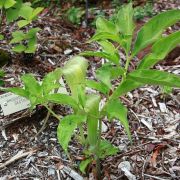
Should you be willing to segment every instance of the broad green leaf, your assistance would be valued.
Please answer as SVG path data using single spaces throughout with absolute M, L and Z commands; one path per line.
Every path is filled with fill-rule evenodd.
M 19 15 L 19 12 L 21 8 L 23 3 L 22 0 L 16 0 L 16 4 L 11 8 L 7 9 L 6 14 L 7 19 L 8 23 L 18 19 Z
M 114 22 L 109 21 L 102 17 L 100 17 L 96 20 L 96 24 L 97 32 L 107 32 L 113 34 L 117 34 L 118 32 L 117 28 L 116 28 L 115 24 L 112 23 Z
M 60 86 L 59 82 L 59 78 L 60 79 L 62 74 L 62 70 L 59 68 L 58 68 L 52 72 L 49 73 L 43 78 L 42 85 L 44 95 L 45 95 L 49 94 L 52 90 L 59 87 Z
M 88 42 L 90 43 L 94 41 L 105 40 L 111 40 L 120 44 L 122 43 L 122 37 L 118 34 L 113 34 L 109 32 L 97 32 Z
M 134 27 L 133 16 L 133 12 L 132 3 L 130 3 L 124 6 L 118 11 L 116 24 L 118 28 L 118 29 L 123 36 L 124 43 L 123 47 L 125 48 L 127 53 L 129 52 L 131 46 L 131 42 L 133 34 L 134 29 L 135 25 Z
M 92 56 L 104 58 L 112 62 L 113 62 L 113 63 L 118 65 L 119 63 L 119 55 L 117 54 L 108 54 L 104 52 L 98 52 L 90 51 L 86 51 L 81 53 L 80 54 L 80 55 L 85 56 Z
M 169 11 L 168 11 L 161 13 L 154 17 L 143 26 L 138 33 L 137 38 L 135 42 L 134 48 L 132 53 L 134 57 L 139 51 L 158 40 L 165 29 L 180 20 L 180 10 L 171 10 Z
M 128 137 L 130 141 L 131 139 L 131 135 L 129 127 L 129 125 L 127 117 L 127 108 L 121 103 L 119 99 L 112 99 L 108 101 L 106 106 L 105 110 L 107 113 L 110 119 L 115 118 L 117 118 L 121 122 L 125 129 L 127 134 L 128 134 Z
M 0 3 L 0 8 L 5 7 L 3 8 L 7 9 L 11 7 L 15 5 L 14 4 L 17 2 L 14 0 L 1 0 Z
M 128 77 L 138 82 L 146 84 L 157 85 L 167 86 L 174 87 L 180 87 L 180 76 L 170 73 L 157 70 L 150 70 L 144 69 L 146 70 L 140 69 L 138 70 L 136 70 L 128 74 Z
M 101 82 L 97 82 L 93 80 L 86 80 L 86 86 L 90 88 L 94 89 L 106 95 L 108 94 L 109 90 L 107 86 Z
M 117 50 L 112 43 L 106 40 L 102 40 L 98 42 L 101 46 L 103 49 L 103 51 L 107 53 L 108 54 L 113 54 L 119 52 Z
M 100 150 L 98 151 L 100 151 L 99 155 L 101 159 L 103 159 L 108 156 L 116 155 L 119 151 L 120 150 L 109 142 L 110 141 L 105 140 L 101 140 L 100 145 Z
M 79 166 L 80 171 L 85 174 L 85 171 L 88 165 L 91 163 L 92 159 L 88 159 L 81 161 L 81 162 Z
M 65 77 L 67 83 L 70 88 L 71 92 L 72 95 L 74 99 L 78 102 L 78 91 L 77 87 L 80 85 L 84 87 L 85 90 L 85 82 L 86 72 L 88 65 L 88 63 L 86 59 L 82 57 L 78 56 L 75 56 L 67 62 L 63 69 L 63 73 Z
M 88 141 L 92 149 L 94 149 L 96 146 L 97 141 L 98 137 L 98 126 L 99 110 L 100 96 L 93 94 L 89 95 L 88 94 L 86 102 L 85 107 L 84 109 L 87 114 L 87 133 L 88 135 L 87 134 Z
M 1 33 L 0 35 L 0 40 L 3 40 L 4 38 L 4 37 Z
M 31 21 L 27 20 L 19 20 L 17 23 L 18 27 L 21 28 L 31 23 Z
M 21 77 L 21 78 L 24 84 L 25 88 L 25 90 L 29 92 L 30 94 L 30 95 L 41 98 L 43 94 L 43 91 L 41 86 L 37 80 L 36 80 L 32 74 L 26 74 Z
M 16 43 L 20 42 L 25 39 L 25 34 L 21 31 L 16 31 L 12 33 L 13 38 L 10 42 L 10 44 Z
M 112 88 L 111 79 L 111 73 L 109 67 L 110 66 L 103 66 L 97 70 L 96 73 L 96 78 L 102 82 L 110 89 Z
M 35 37 L 36 37 L 36 33 L 42 29 L 38 28 L 33 28 L 31 29 L 30 29 L 28 33 L 26 35 L 26 39 L 31 39 Z
M 30 18 L 32 20 L 34 20 L 37 16 L 43 9 L 42 7 L 36 7 L 38 8 L 34 9 Z
M 52 103 L 67 105 L 71 106 L 74 110 L 78 109 L 78 104 L 76 102 L 71 96 L 64 94 L 56 93 L 58 94 L 50 94 L 45 96 L 45 99 L 51 102 Z
M 13 9 L 11 8 L 7 10 L 6 14 L 7 22 L 9 23 L 18 19 L 19 11 L 20 10 Z
M 4 77 L 5 73 L 3 70 L 0 70 L 0 77 Z
M 4 85 L 4 81 L 2 80 L 0 80 L 0 86 Z
M 26 4 L 23 4 L 23 5 L 20 10 L 19 13 L 20 16 L 22 17 L 26 20 L 32 20 L 30 19 L 31 17 L 33 12 L 33 8 Z
M 60 122 L 58 126 L 57 133 L 58 140 L 60 144 L 67 154 L 67 150 L 69 142 L 70 141 L 72 136 L 74 133 L 74 131 L 80 123 L 85 122 L 86 118 L 85 116 L 75 115 L 71 115 L 64 117 Z
M 15 52 L 20 53 L 24 51 L 25 51 L 26 47 L 24 45 L 20 44 L 18 45 L 16 45 L 12 50 Z
M 34 38 L 30 39 L 29 40 L 27 44 L 27 50 L 26 48 L 25 53 L 34 53 L 36 50 L 37 40 L 35 36 Z
M 124 76 L 125 71 L 124 70 L 123 68 L 116 66 L 111 65 L 113 64 L 107 63 L 105 64 L 100 68 L 96 71 L 96 75 L 97 79 L 104 83 L 110 90 L 112 86 L 111 84 L 111 80 L 119 77 L 120 76 Z
M 132 35 L 134 30 L 133 14 L 133 12 L 132 3 L 130 3 L 124 6 L 118 11 L 116 24 L 118 28 L 118 29 L 120 32 L 121 33 L 124 35 Z
M 177 46 L 180 42 L 180 31 L 173 33 L 170 35 L 162 38 L 155 43 L 152 47 L 152 53 L 146 56 L 145 57 L 140 63 L 138 67 L 138 69 L 146 69 L 151 67 L 157 63 L 161 60 L 163 60 L 169 52 Z
M 128 78 L 126 78 L 123 82 L 119 84 L 119 85 L 115 90 L 111 96 L 112 99 L 118 98 L 118 97 L 122 96 L 122 95 L 127 93 L 137 88 L 142 86 L 143 85 L 145 84 L 140 82 L 139 82 L 135 80 Z
M 14 88 L 9 88 L 5 89 L 6 91 L 11 92 L 17 95 L 22 96 L 26 98 L 30 97 L 29 96 L 29 92 L 23 89 L 24 88 L 12 87 Z

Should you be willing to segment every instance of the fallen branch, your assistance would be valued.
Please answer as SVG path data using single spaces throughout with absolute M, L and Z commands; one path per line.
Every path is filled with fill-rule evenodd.
M 2 169 L 14 162 L 18 160 L 27 156 L 31 155 L 39 149 L 33 149 L 35 150 L 31 150 L 27 152 L 23 152 L 23 150 L 18 152 L 17 154 L 5 162 L 0 164 L 0 169 Z

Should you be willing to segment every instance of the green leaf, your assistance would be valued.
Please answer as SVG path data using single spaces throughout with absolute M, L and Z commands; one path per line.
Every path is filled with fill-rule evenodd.
M 146 56 L 145 57 L 140 63 L 138 67 L 138 69 L 145 69 L 149 68 L 153 66 L 161 60 L 163 60 L 169 52 L 177 46 L 180 42 L 180 31 L 173 33 L 170 35 L 162 38 L 155 43 L 152 47 L 152 53 Z
M 44 95 L 45 95 L 49 94 L 52 90 L 59 87 L 60 86 L 59 82 L 59 78 L 60 79 L 62 74 L 62 70 L 59 68 L 58 68 L 52 72 L 49 73 L 43 78 L 42 85 Z
M 0 8 L 5 7 L 3 8 L 7 9 L 11 7 L 15 5 L 14 4 L 17 2 L 14 0 L 1 0 L 0 3 Z
M 96 146 L 97 141 L 98 137 L 98 126 L 99 110 L 100 96 L 93 94 L 89 95 L 88 94 L 86 102 L 85 107 L 84 109 L 87 114 L 87 133 L 88 135 L 87 134 L 88 141 L 92 149 L 94 149 Z
M 4 85 L 4 81 L 2 80 L 0 80 L 0 86 Z
M 130 3 L 124 6 L 118 11 L 116 24 L 121 34 L 122 33 L 124 35 L 133 35 L 134 26 L 133 17 L 133 12 L 132 3 Z
M 85 171 L 88 165 L 91 163 L 92 159 L 88 159 L 81 161 L 81 162 L 79 166 L 80 171 L 85 174 Z
M 18 43 L 25 39 L 25 34 L 21 31 L 16 31 L 12 33 L 13 38 L 10 42 L 10 44 L 17 43 Z
M 111 99 L 109 102 L 108 100 L 105 110 L 107 113 L 110 119 L 115 118 L 117 118 L 121 122 L 125 129 L 127 134 L 128 134 L 128 137 L 130 141 L 132 141 L 131 136 L 130 130 L 129 128 L 129 124 L 127 118 L 127 108 L 121 103 L 119 99 Z
M 67 83 L 70 88 L 73 97 L 78 103 L 79 98 L 78 95 L 78 91 L 77 87 L 80 85 L 84 87 L 85 90 L 85 82 L 86 72 L 88 65 L 88 63 L 86 59 L 82 57 L 78 56 L 75 56 L 67 62 L 63 69 L 63 73 L 65 77 Z
M 7 9 L 6 14 L 8 24 L 9 23 L 18 19 L 19 15 L 19 12 L 21 8 L 23 3 L 22 0 L 16 0 L 16 4 L 11 8 Z
M 19 20 L 17 23 L 18 27 L 21 28 L 31 23 L 31 21 L 27 20 Z
M 109 21 L 102 17 L 98 17 L 100 18 L 97 18 L 96 23 L 97 32 L 107 32 L 113 34 L 117 34 L 118 32 L 117 28 L 116 28 L 115 24 L 112 23 L 114 22 Z
M 97 82 L 93 80 L 86 80 L 86 86 L 90 88 L 94 89 L 106 95 L 108 94 L 109 90 L 107 86 L 101 82 Z
M 119 62 L 120 59 L 118 50 L 116 49 L 112 43 L 106 40 L 102 41 L 102 40 L 98 42 L 101 46 L 103 48 L 103 52 L 104 52 L 110 56 L 109 60 L 110 58 L 110 62 L 111 61 L 116 64 L 117 64 L 118 66 Z
M 69 142 L 70 141 L 72 136 L 74 133 L 74 131 L 80 123 L 85 122 L 86 118 L 85 116 L 75 115 L 70 115 L 65 117 L 60 121 L 57 131 L 58 140 L 60 144 L 66 153 L 67 153 L 67 150 Z
M 18 19 L 19 12 L 20 11 L 15 9 L 9 8 L 11 9 L 8 9 L 6 13 L 7 21 L 9 23 L 14 21 Z
M 5 73 L 3 70 L 0 70 L 0 77 L 4 77 Z
M 42 29 L 39 28 L 34 28 L 30 29 L 28 33 L 26 35 L 26 39 L 31 39 L 36 37 L 36 33 Z
M 29 92 L 23 89 L 23 88 L 14 87 L 12 88 L 8 88 L 4 89 L 5 91 L 10 92 L 11 92 L 17 95 L 22 96 L 28 99 L 29 97 Z
M 3 40 L 4 38 L 4 37 L 1 33 L 0 35 L 0 40 Z
M 77 110 L 78 108 L 78 104 L 76 102 L 71 96 L 64 94 L 56 93 L 58 94 L 50 94 L 45 96 L 45 99 L 51 102 L 52 103 L 67 105 L 71 106 L 74 110 Z
M 111 73 L 109 67 L 110 66 L 103 66 L 97 70 L 96 73 L 96 78 L 102 82 L 110 89 L 112 88 L 111 79 Z
M 112 64 L 108 63 L 105 64 L 100 68 L 96 71 L 96 75 L 97 79 L 98 79 L 102 82 L 110 89 L 111 89 L 111 80 L 119 77 L 120 76 L 124 76 L 125 72 L 125 70 L 121 67 L 113 66 Z
M 36 50 L 37 40 L 35 36 L 34 38 L 30 39 L 29 40 L 27 44 L 27 50 L 26 48 L 25 53 L 34 53 Z
M 26 74 L 21 77 L 21 78 L 24 84 L 25 88 L 25 90 L 29 92 L 30 94 L 30 95 L 41 98 L 43 94 L 43 91 L 41 86 L 37 80 L 36 82 L 36 80 L 32 74 Z
M 23 5 L 20 10 L 19 13 L 19 15 L 25 19 L 26 20 L 31 20 L 31 17 L 33 12 L 33 8 L 26 4 L 23 4 Z
M 119 52 L 117 50 L 112 43 L 106 40 L 102 40 L 98 42 L 101 46 L 103 49 L 103 51 L 107 53 L 108 54 L 113 54 Z
M 143 26 L 138 33 L 137 38 L 135 42 L 134 48 L 132 53 L 134 57 L 139 51 L 158 40 L 165 29 L 170 26 L 177 22 L 179 19 L 180 21 L 180 10 L 171 10 L 169 11 L 168 11 L 161 13 L 154 17 Z
M 101 159 L 103 159 L 108 156 L 116 155 L 119 151 L 120 150 L 109 142 L 110 141 L 105 140 L 101 140 L 100 145 L 100 151 L 99 149 L 100 153 L 99 154 Z
M 98 52 L 90 51 L 86 51 L 81 53 L 79 54 L 83 56 L 88 56 L 86 57 L 91 56 L 92 56 L 104 58 L 114 63 L 115 64 L 119 64 L 119 55 L 117 54 L 113 54 L 113 55 L 105 53 L 106 52 Z
M 32 20 L 34 20 L 37 16 L 44 8 L 40 7 L 36 7 L 38 8 L 34 9 L 30 18 Z
M 79 85 L 78 87 L 77 85 L 78 95 L 78 101 L 82 108 L 83 107 L 84 107 L 86 99 L 85 91 L 84 86 Z
M 16 46 L 12 49 L 14 52 L 20 53 L 24 51 L 25 51 L 26 47 L 24 45 L 20 44 Z
M 102 40 L 111 40 L 120 44 L 122 43 L 122 37 L 118 34 L 114 34 L 107 32 L 98 32 L 87 42 L 91 43 L 90 42 Z
M 131 46 L 131 42 L 133 34 L 134 29 L 135 25 L 134 27 L 133 16 L 133 12 L 132 3 L 130 3 L 126 5 L 121 8 L 118 12 L 116 24 L 120 32 L 123 36 L 125 46 L 124 44 L 123 46 L 126 50 L 126 52 L 129 52 Z
M 144 84 L 142 83 L 137 81 L 129 78 L 127 78 L 121 83 L 120 83 L 111 96 L 112 99 L 118 98 L 119 97 L 126 93 L 131 91 L 137 88 L 142 86 Z
M 128 77 L 138 82 L 146 84 L 157 85 L 167 86 L 174 87 L 180 87 L 180 76 L 170 73 L 157 70 L 150 70 L 144 69 L 146 70 L 140 69 L 135 71 L 134 71 L 128 74 Z

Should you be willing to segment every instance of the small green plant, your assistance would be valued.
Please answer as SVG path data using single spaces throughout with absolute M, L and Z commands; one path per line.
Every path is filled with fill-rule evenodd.
M 75 24 L 79 25 L 77 24 L 80 24 L 82 16 L 85 14 L 85 11 L 80 8 L 72 7 L 66 12 L 67 19 L 72 23 Z
M 143 7 L 141 6 L 136 7 L 134 10 L 134 17 L 136 20 L 140 20 L 147 16 L 148 17 L 152 17 L 154 15 L 153 8 L 153 4 L 151 3 L 146 3 Z
M 68 155 L 68 145 L 75 131 L 78 127 L 77 138 L 83 146 L 82 152 L 85 156 L 85 160 L 81 162 L 79 168 L 84 173 L 88 164 L 95 160 L 97 171 L 97 179 L 101 179 L 101 171 L 100 160 L 107 156 L 116 154 L 119 149 L 106 140 L 101 137 L 102 125 L 102 121 L 106 116 L 110 122 L 114 119 L 119 120 L 124 127 L 130 141 L 132 140 L 127 117 L 128 109 L 124 106 L 119 97 L 129 92 L 146 84 L 173 87 L 180 87 L 180 77 L 174 74 L 157 70 L 149 69 L 152 67 L 166 56 L 180 41 L 180 31 L 171 34 L 165 37 L 162 36 L 163 31 L 168 27 L 180 20 L 180 10 L 173 10 L 162 13 L 154 17 L 139 30 L 134 45 L 132 45 L 132 41 L 135 27 L 133 20 L 133 9 L 131 3 L 120 9 L 117 15 L 115 24 L 101 17 L 97 19 L 96 25 L 97 29 L 96 33 L 89 42 L 95 41 L 101 46 L 102 50 L 97 52 L 89 51 L 80 54 L 84 56 L 98 56 L 107 60 L 101 67 L 96 70 L 96 76 L 94 80 L 89 80 L 86 75 L 88 64 L 87 60 L 81 56 L 77 56 L 68 61 L 64 67 L 56 70 L 45 77 L 41 85 L 38 83 L 32 75 L 24 75 L 22 79 L 26 88 L 10 88 L 5 90 L 7 90 L 30 99 L 32 109 L 36 104 L 42 104 L 60 121 L 60 116 L 56 115 L 48 105 L 54 103 L 68 105 L 72 108 L 73 112 L 61 119 L 57 130 L 58 140 L 62 147 Z M 140 62 L 136 70 L 129 72 L 130 63 L 138 53 L 150 44 L 152 45 L 151 53 L 145 56 Z M 70 94 L 55 93 L 55 89 L 59 88 L 58 79 L 62 76 L 64 77 L 70 89 Z M 126 55 L 126 61 L 123 67 L 119 53 L 119 46 L 123 49 Z M 96 89 L 96 93 L 89 93 L 86 88 Z M 105 98 L 105 103 L 101 108 L 100 104 Z M 121 81 L 114 85 L 113 80 Z M 115 42 L 116 46 L 112 43 Z
M 33 28 L 29 30 L 30 31 L 26 33 L 26 34 L 21 31 L 16 31 L 12 33 L 13 38 L 10 42 L 10 44 L 18 44 L 14 46 L 13 51 L 19 53 L 23 52 L 28 53 L 34 53 L 36 49 L 37 40 L 36 33 L 41 29 L 37 28 Z
M 6 16 L 2 17 L 7 20 L 7 23 L 16 22 L 19 28 L 20 29 L 30 24 L 33 20 L 37 19 L 38 15 L 43 9 L 42 7 L 32 8 L 30 3 L 26 2 L 27 3 L 23 3 L 23 0 L 7 0 L 5 1 L 1 1 L 0 5 L 0 9 L 2 9 L 2 14 Z M 13 51 L 20 53 L 21 52 L 30 53 L 34 53 L 36 49 L 37 40 L 36 35 L 36 33 L 41 29 L 37 28 L 33 28 L 29 30 L 30 31 L 25 33 L 22 31 L 18 30 L 12 33 L 13 38 L 10 42 L 10 44 L 15 44 L 15 47 L 13 47 Z M 3 36 L 1 34 L 0 40 L 1 40 Z

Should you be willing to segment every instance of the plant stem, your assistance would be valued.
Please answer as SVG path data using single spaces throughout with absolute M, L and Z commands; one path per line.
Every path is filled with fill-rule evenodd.
M 80 124 L 79 127 L 80 134 L 82 143 L 85 144 L 85 136 L 84 136 L 82 124 Z
M 46 105 L 44 105 L 49 112 L 56 118 L 59 120 L 60 120 L 60 116 L 59 116 L 53 112 L 51 108 L 50 108 Z
M 126 74 L 127 74 L 128 69 L 130 61 L 131 61 L 132 57 L 130 55 L 129 57 L 127 53 L 126 55 L 126 62 L 125 66 Z
M 102 124 L 102 120 L 103 119 L 99 118 L 99 128 L 98 137 L 96 151 L 96 164 L 97 178 L 99 180 L 101 180 L 101 168 L 99 155 L 100 151 L 99 153 L 100 149 L 101 138 Z

